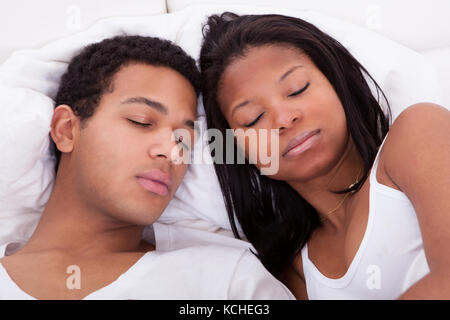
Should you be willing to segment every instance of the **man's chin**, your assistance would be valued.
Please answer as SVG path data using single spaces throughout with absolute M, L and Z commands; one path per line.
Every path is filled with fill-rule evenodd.
M 112 215 L 114 218 L 127 224 L 130 224 L 138 226 L 146 226 L 151 224 L 155 222 L 161 216 L 163 212 L 166 207 L 165 203 L 157 206 L 155 206 L 155 203 L 145 206 L 145 202 L 148 204 L 148 200 L 146 201 L 140 201 L 136 201 L 131 204 L 126 205 L 122 204 L 123 205 L 116 206 L 115 214 Z M 136 207 L 136 203 L 142 204 L 138 207 Z

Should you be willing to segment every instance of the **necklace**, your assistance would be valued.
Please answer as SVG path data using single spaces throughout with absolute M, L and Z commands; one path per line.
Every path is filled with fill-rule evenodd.
M 328 218 L 328 216 L 335 212 L 336 210 L 340 208 L 340 207 L 349 195 L 351 195 L 355 193 L 355 191 L 350 191 L 352 192 L 348 192 L 335 208 L 323 216 L 320 220 L 321 222 Z M 358 173 L 356 181 L 350 185 L 349 185 L 347 189 L 349 189 L 356 185 L 357 183 L 360 179 L 359 177 L 361 173 L 362 169 L 360 169 Z

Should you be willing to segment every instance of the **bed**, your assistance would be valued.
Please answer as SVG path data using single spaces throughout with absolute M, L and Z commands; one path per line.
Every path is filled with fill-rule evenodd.
M 120 1 L 59 1 L 41 0 L 35 3 L 21 0 L 4 2 L 0 17 L 0 28 L 8 31 L 0 46 L 0 189 L 0 245 L 8 241 L 24 242 L 31 236 L 48 199 L 54 182 L 53 159 L 50 153 L 48 135 L 54 100 L 60 77 L 70 60 L 83 46 L 117 34 L 136 34 L 162 37 L 173 41 L 181 46 L 191 55 L 198 59 L 201 40 L 201 27 L 207 15 L 224 11 L 233 11 L 237 13 L 278 13 L 297 16 L 313 23 L 343 43 L 371 73 L 386 93 L 391 105 L 394 118 L 408 105 L 424 101 L 450 106 L 450 21 L 447 16 L 450 6 L 447 0 L 434 1 L 431 6 L 421 1 L 369 1 L 351 0 L 344 2 L 325 0 L 306 3 L 290 0 L 270 1 L 248 1 L 242 6 L 239 1 L 140 0 Z M 233 237 L 213 165 L 207 159 L 202 163 L 190 165 L 185 178 L 171 203 L 154 226 L 149 226 L 143 235 L 154 242 L 154 228 L 165 234 L 173 232 L 171 228 L 182 228 L 201 232 L 203 236 L 197 238 L 187 231 L 185 243 L 178 245 L 188 245 L 197 241 L 214 241 L 239 245 L 249 245 L 244 242 L 229 241 Z M 203 107 L 199 99 L 199 121 L 205 126 Z M 195 144 L 197 149 L 205 146 L 207 140 L 201 139 Z

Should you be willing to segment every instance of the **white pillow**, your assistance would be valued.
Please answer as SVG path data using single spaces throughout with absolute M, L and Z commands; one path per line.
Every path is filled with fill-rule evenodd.
M 0 69 L 0 170 L 0 244 L 9 241 L 26 241 L 32 233 L 51 191 L 54 177 L 53 160 L 50 156 L 48 135 L 53 108 L 53 99 L 57 91 L 59 79 L 71 58 L 85 45 L 119 34 L 135 34 L 162 37 L 176 42 L 194 57 L 198 57 L 201 41 L 201 28 L 208 15 L 228 10 L 238 13 L 278 13 L 297 16 L 313 23 L 343 43 L 368 70 L 383 88 L 392 105 L 394 117 L 410 104 L 422 101 L 440 102 L 435 70 L 422 56 L 372 32 L 345 22 L 314 12 L 288 11 L 272 8 L 254 8 L 246 6 L 218 6 L 194 5 L 175 13 L 155 16 L 123 17 L 102 20 L 85 31 L 51 43 L 38 50 L 21 51 L 14 54 Z M 215 172 L 212 164 L 191 164 L 183 182 L 158 222 L 167 224 L 181 221 L 206 221 L 213 227 L 229 230 L 230 226 Z M 202 146 L 202 140 L 198 140 L 194 152 Z M 201 102 L 198 107 L 200 115 L 204 114 Z M 207 163 L 209 155 L 205 152 Z
M 435 65 L 438 72 L 440 87 L 443 94 L 443 98 L 445 102 L 445 106 L 450 107 L 450 45 L 449 47 L 432 50 L 421 53 Z

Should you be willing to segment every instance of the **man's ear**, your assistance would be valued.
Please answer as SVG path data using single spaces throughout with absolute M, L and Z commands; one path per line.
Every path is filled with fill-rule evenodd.
M 72 108 L 67 105 L 58 105 L 54 110 L 54 111 L 51 123 L 51 129 L 50 133 L 53 140 L 55 144 L 59 151 L 64 152 L 72 152 L 74 145 L 74 139 L 77 128 L 79 125 L 79 119 L 73 112 Z

